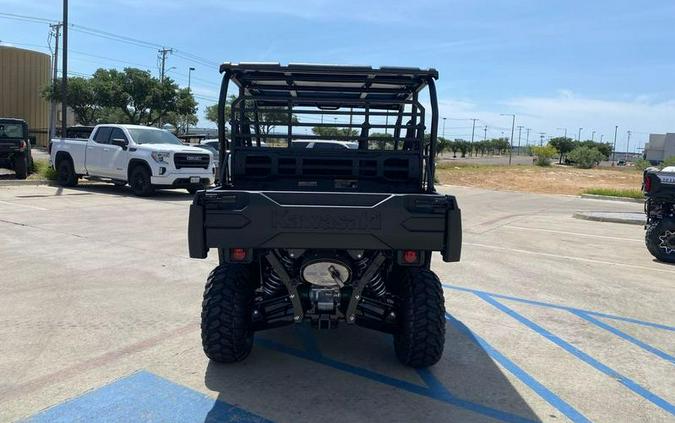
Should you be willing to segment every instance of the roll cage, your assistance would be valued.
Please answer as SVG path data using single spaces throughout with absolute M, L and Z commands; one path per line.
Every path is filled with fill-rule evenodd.
M 350 190 L 373 192 L 434 192 L 434 161 L 437 140 L 438 108 L 435 81 L 438 77 L 437 71 L 414 68 L 292 64 L 286 65 L 267 63 L 224 63 L 219 70 L 223 74 L 218 105 L 218 122 L 222 188 L 235 187 L 239 189 L 294 189 L 331 191 Z M 359 149 L 322 151 L 299 150 L 299 144 L 314 140 L 337 141 L 355 141 Z M 431 111 L 430 128 L 426 127 L 427 111 L 420 100 L 420 93 L 427 87 Z M 226 116 L 229 82 L 234 83 L 238 90 Z M 324 181 L 331 178 L 343 178 L 333 184 Z M 303 184 L 298 185 L 299 179 L 317 179 Z M 229 140 L 226 133 L 226 122 L 231 128 Z M 224 156 L 230 151 L 230 161 Z

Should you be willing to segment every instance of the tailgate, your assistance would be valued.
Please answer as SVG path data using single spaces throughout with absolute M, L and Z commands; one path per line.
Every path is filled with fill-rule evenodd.
M 197 194 L 190 210 L 189 229 L 190 257 L 205 258 L 209 247 L 266 249 L 281 248 L 397 250 L 412 249 L 441 251 L 445 261 L 458 261 L 461 248 L 461 221 L 460 212 L 454 197 L 434 194 L 394 194 L 294 192 L 234 191 L 211 190 Z

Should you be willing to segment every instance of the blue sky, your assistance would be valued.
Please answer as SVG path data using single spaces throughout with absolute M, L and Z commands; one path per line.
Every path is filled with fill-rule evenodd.
M 627 130 L 633 130 L 631 145 L 642 145 L 650 132 L 675 132 L 675 1 L 560 1 L 522 0 L 518 1 L 420 0 L 413 1 L 245 0 L 194 0 L 187 2 L 172 0 L 70 0 L 70 22 L 148 41 L 216 62 L 258 61 L 303 62 L 434 67 L 440 71 L 438 86 L 447 137 L 470 137 L 470 121 L 460 119 L 479 118 L 478 126 L 488 125 L 488 136 L 508 135 L 511 120 L 499 113 L 517 113 L 517 124 L 532 128 L 531 140 L 541 132 L 558 136 L 566 126 L 570 136 L 583 127 L 582 138 L 590 138 L 592 130 L 597 138 L 612 139 L 615 124 L 620 125 L 617 149 L 625 148 Z M 157 73 L 156 51 L 71 31 L 70 70 L 89 74 L 99 67 L 125 67 L 125 61 Z M 218 69 L 171 55 L 167 66 L 177 68 L 168 73 L 182 85 L 187 85 L 187 68 L 194 65 L 192 88 L 199 97 L 202 108 L 217 96 Z M 0 18 L 0 41 L 20 47 L 46 50 L 47 25 Z M 60 20 L 61 1 L 0 0 L 0 11 Z

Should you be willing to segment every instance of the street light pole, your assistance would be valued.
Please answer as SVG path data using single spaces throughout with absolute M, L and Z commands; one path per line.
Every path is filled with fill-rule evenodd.
M 612 160 L 613 164 L 612 162 L 613 167 L 615 165 L 616 157 L 616 143 L 617 139 L 618 125 L 615 126 L 614 140 L 613 145 Z
M 62 22 L 63 26 L 63 39 L 62 44 L 63 48 L 62 61 L 63 59 L 62 68 L 61 99 L 62 112 L 61 133 L 62 138 L 66 138 L 67 120 L 67 109 L 68 105 L 67 98 L 68 68 L 68 0 L 63 0 L 63 18 Z
M 627 146 L 626 150 L 625 159 L 626 163 L 628 163 L 628 156 L 630 148 L 630 142 L 631 132 L 629 129 L 627 132 Z
M 188 91 L 190 91 L 191 85 L 191 72 L 196 70 L 195 69 L 194 67 L 189 67 L 188 76 Z
M 511 136 L 509 142 L 510 142 L 509 157 L 509 165 L 511 165 L 512 161 L 512 157 L 513 141 L 515 126 L 515 121 L 516 115 L 514 114 L 501 114 L 501 116 L 511 116 L 512 118 L 512 123 Z
M 487 138 L 487 131 L 488 127 L 486 124 L 484 127 L 484 142 Z
M 476 121 L 479 119 L 474 118 L 472 119 L 471 119 L 473 123 L 472 126 L 472 131 L 471 142 L 473 145 L 474 139 L 475 127 Z

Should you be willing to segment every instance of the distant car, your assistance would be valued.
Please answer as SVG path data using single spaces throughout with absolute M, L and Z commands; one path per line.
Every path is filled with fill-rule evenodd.
M 15 171 L 16 179 L 25 179 L 30 174 L 33 167 L 33 160 L 31 152 L 31 145 L 29 137 L 28 125 L 23 119 L 4 118 L 0 118 L 0 167 L 8 168 Z
M 625 160 L 620 160 L 617 162 L 617 166 L 626 166 L 627 164 Z
M 293 148 L 306 148 L 310 149 L 331 150 L 358 149 L 358 143 L 352 141 L 322 140 L 317 141 L 293 141 Z
M 205 139 L 201 141 L 200 142 L 198 146 L 208 146 L 212 148 L 217 152 L 219 151 L 219 140 L 217 139 Z

